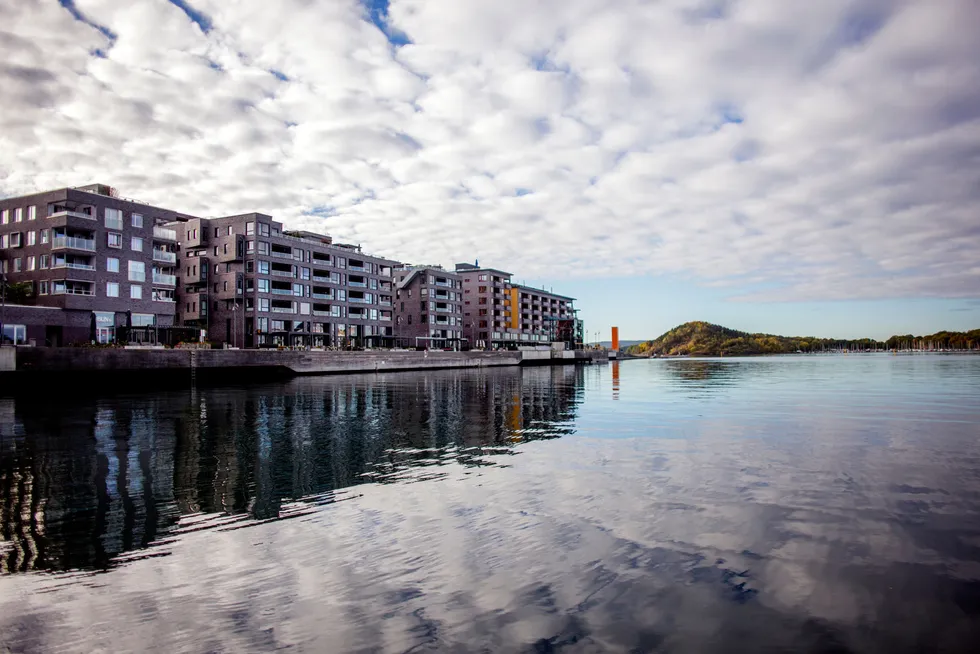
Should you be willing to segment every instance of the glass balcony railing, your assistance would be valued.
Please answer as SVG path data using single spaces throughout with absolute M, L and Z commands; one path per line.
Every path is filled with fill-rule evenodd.
M 62 248 L 95 252 L 96 248 L 95 240 L 75 237 L 63 236 L 55 236 L 52 240 L 52 248 L 57 249 Z
M 174 241 L 178 240 L 176 230 L 157 226 L 153 226 L 153 238 L 157 240 Z
M 176 263 L 176 253 L 158 249 L 153 249 L 153 260 L 155 261 L 167 263 Z
M 154 284 L 167 285 L 172 286 L 176 286 L 176 276 L 174 275 L 154 272 L 152 276 L 152 280 Z

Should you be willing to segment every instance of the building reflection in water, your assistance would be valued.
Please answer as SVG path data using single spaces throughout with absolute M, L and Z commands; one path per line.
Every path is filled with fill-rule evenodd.
M 273 519 L 286 516 L 297 505 L 330 502 L 333 491 L 360 483 L 398 483 L 442 476 L 448 463 L 472 467 L 492 465 L 521 442 L 570 434 L 585 380 L 583 367 L 560 366 L 524 369 L 473 370 L 338 377 L 302 378 L 282 384 L 203 389 L 110 397 L 51 408 L 23 399 L 0 399 L 0 573 L 39 570 L 106 569 L 120 553 L 147 548 L 177 529 L 182 517 L 197 514 L 239 515 L 243 519 Z

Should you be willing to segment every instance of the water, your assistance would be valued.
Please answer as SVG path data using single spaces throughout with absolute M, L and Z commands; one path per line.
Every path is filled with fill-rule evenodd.
M 747 652 L 773 651 L 860 652 L 975 651 L 980 641 L 980 356 L 865 356 L 627 361 L 617 365 L 324 377 L 230 388 L 78 396 L 76 388 L 0 398 L 0 652 L 78 651 L 240 652 L 279 649 L 316 652 L 502 651 Z

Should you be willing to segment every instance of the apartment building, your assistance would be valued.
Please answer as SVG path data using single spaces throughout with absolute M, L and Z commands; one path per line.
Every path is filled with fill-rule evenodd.
M 463 332 L 463 282 L 459 275 L 445 270 L 440 266 L 398 266 L 394 269 L 395 299 L 395 344 L 401 347 L 451 348 L 460 349 L 464 347 Z
M 180 254 L 178 306 L 180 324 L 206 330 L 208 340 L 240 347 L 310 346 L 315 347 L 381 347 L 394 345 L 392 268 L 398 262 L 362 253 L 360 247 L 333 243 L 330 236 L 308 232 L 285 231 L 281 222 L 259 212 L 225 217 L 192 219 L 170 225 L 177 233 Z
M 189 217 L 176 212 L 120 197 L 111 187 L 99 184 L 75 188 L 67 188 L 0 200 L 0 266 L 8 285 L 29 286 L 34 306 L 11 310 L 11 317 L 22 322 L 8 322 L 4 327 L 5 342 L 26 342 L 28 338 L 40 345 L 56 345 L 94 341 L 101 343 L 114 342 L 121 327 L 133 331 L 172 326 L 175 320 L 176 260 L 176 232 L 164 224 L 178 224 Z
M 455 272 L 462 278 L 464 299 L 463 314 L 463 335 L 470 345 L 477 348 L 512 348 L 524 345 L 539 345 L 552 342 L 563 342 L 572 349 L 582 342 L 582 323 L 576 318 L 573 298 L 512 283 L 512 274 L 498 269 L 481 267 L 476 264 L 458 263 Z

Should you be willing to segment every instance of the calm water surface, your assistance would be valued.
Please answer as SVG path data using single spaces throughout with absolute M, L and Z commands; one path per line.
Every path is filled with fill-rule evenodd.
M 0 652 L 238 652 L 286 649 L 308 652 L 600 652 L 900 652 L 980 650 L 980 356 L 869 356 L 632 361 L 614 365 L 305 378 L 283 383 L 148 393 L 0 397 Z

